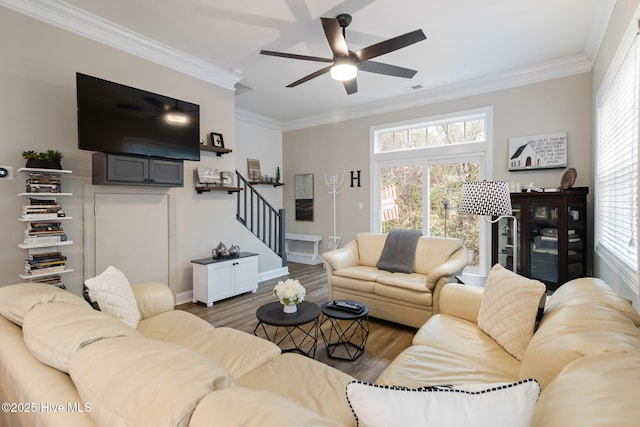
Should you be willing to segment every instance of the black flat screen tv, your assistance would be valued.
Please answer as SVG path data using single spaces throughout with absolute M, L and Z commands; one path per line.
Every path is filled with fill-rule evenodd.
M 77 101 L 78 149 L 88 150 L 116 154 L 126 154 L 184 160 L 200 160 L 199 105 L 138 89 L 76 72 Z

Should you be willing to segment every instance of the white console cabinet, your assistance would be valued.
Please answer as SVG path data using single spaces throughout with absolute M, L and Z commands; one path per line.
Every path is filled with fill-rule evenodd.
M 202 302 L 211 307 L 213 302 L 244 293 L 257 291 L 258 259 L 257 254 L 253 253 L 241 252 L 237 258 L 207 258 L 191 261 L 193 265 L 193 302 Z

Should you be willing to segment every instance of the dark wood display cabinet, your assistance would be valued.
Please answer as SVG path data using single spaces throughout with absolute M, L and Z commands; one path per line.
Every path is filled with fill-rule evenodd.
M 589 233 L 587 227 L 587 196 L 589 191 L 586 186 L 563 191 L 551 192 L 533 192 L 511 193 L 512 210 L 518 221 L 517 243 L 517 273 L 527 277 L 539 280 L 547 285 L 548 290 L 553 291 L 566 282 L 572 279 L 585 276 L 587 272 L 587 256 Z M 505 218 L 493 224 L 492 241 L 492 265 L 499 263 L 512 270 L 513 243 L 511 229 L 512 219 Z

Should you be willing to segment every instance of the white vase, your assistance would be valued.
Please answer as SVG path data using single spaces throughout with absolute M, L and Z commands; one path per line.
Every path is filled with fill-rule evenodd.
M 284 313 L 292 314 L 297 312 L 297 305 L 293 303 L 291 303 L 287 305 L 283 305 L 283 309 Z

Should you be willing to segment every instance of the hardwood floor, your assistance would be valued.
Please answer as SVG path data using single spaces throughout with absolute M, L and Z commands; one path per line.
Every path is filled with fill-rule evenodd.
M 416 331 L 414 328 L 376 319 L 369 317 L 369 334 L 364 353 L 355 361 L 346 361 L 328 358 L 322 336 L 318 335 L 318 344 L 315 359 L 340 370 L 361 381 L 374 382 L 383 369 L 403 350 L 409 346 Z M 175 307 L 196 315 L 217 327 L 230 327 L 252 334 L 257 324 L 256 309 L 263 305 L 276 300 L 271 291 L 277 282 L 287 278 L 287 276 L 259 283 L 258 292 L 241 295 L 214 303 L 209 309 L 202 303 L 186 303 Z M 306 300 L 320 305 L 328 300 L 328 293 L 326 272 L 321 264 L 313 266 L 295 263 L 288 264 L 290 278 L 298 279 L 307 291 Z M 324 324 L 323 331 L 328 330 L 328 324 Z

